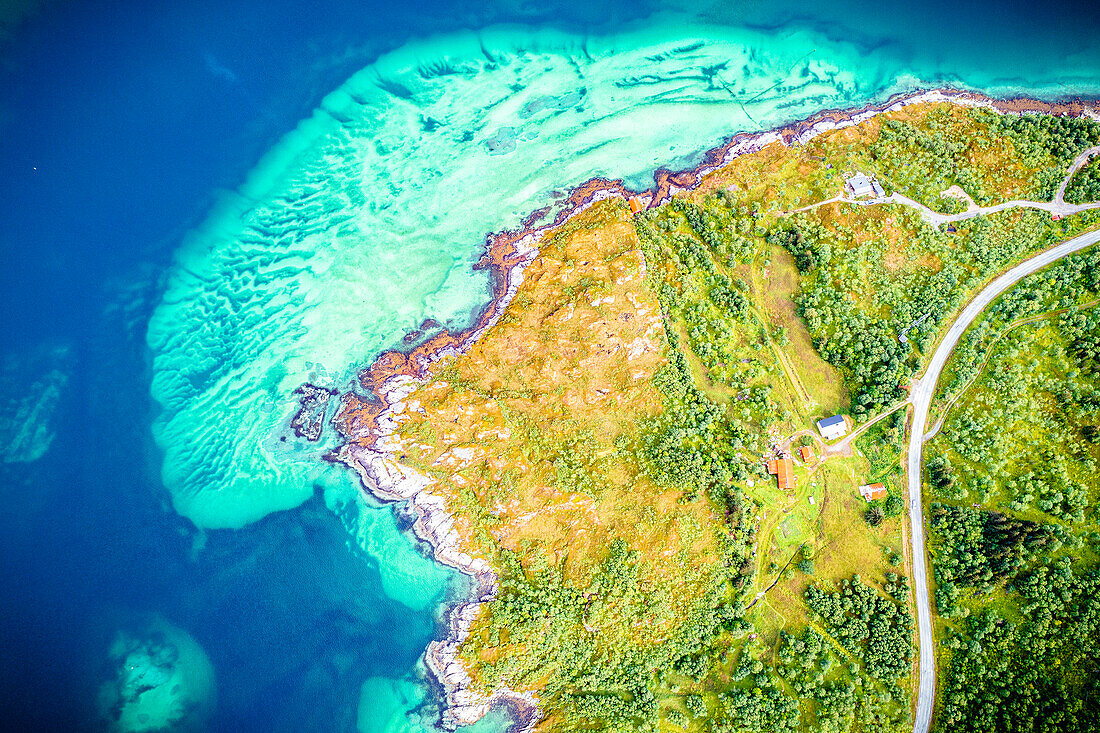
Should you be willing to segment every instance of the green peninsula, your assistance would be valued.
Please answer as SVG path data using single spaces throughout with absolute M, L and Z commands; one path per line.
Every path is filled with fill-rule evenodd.
M 394 407 L 390 449 L 402 465 L 421 474 L 452 516 L 461 551 L 486 563 L 500 580 L 494 596 L 480 607 L 456 653 L 479 695 L 505 688 L 537 698 L 541 730 L 754 731 L 900 731 L 912 728 L 916 691 L 916 642 L 911 558 L 903 456 L 910 385 L 961 308 L 991 279 L 1023 258 L 1100 224 L 1100 211 L 1066 203 L 1064 181 L 1082 152 L 1100 143 L 1100 124 L 1085 118 L 1002 114 L 981 106 L 921 102 L 825 132 L 797 145 L 776 141 L 735 157 L 661 203 L 644 208 L 617 197 L 599 200 L 544 236 L 504 314 L 466 350 L 433 363 L 429 377 Z M 924 455 L 935 489 L 930 513 L 940 614 L 973 619 L 938 625 L 953 651 L 940 656 L 941 674 L 979 696 L 1002 694 L 995 677 L 975 671 L 973 645 L 1042 602 L 1051 584 L 1068 583 L 1060 624 L 1095 635 L 1095 600 L 1087 629 L 1073 616 L 1096 583 L 1096 481 L 1085 489 L 1042 488 L 1044 480 L 1080 485 L 1098 457 L 1096 315 L 1077 308 L 1100 281 L 1096 258 L 1079 260 L 1063 301 L 1046 298 L 1065 314 L 1039 324 L 1042 349 L 1007 339 Z M 1027 432 L 989 437 L 1012 413 L 1052 409 L 1053 435 L 1079 436 L 1076 447 L 1048 445 Z M 990 442 L 1015 456 L 1027 444 L 1054 456 L 1046 474 L 984 454 L 974 442 Z M 951 725 L 981 731 L 983 709 L 948 693 Z M 1081 167 L 1069 190 L 1079 204 L 1093 187 L 1094 167 Z M 1038 374 L 1022 394 L 1005 380 L 1034 363 Z M 815 422 L 844 415 L 844 435 L 825 439 Z M 1088 690 L 1063 685 L 1062 694 L 1082 715 Z M 1003 541 L 1010 549 L 973 568 L 972 557 Z M 1074 674 L 1098 675 L 1094 656 L 1075 660 Z M 965 347 L 958 384 L 978 369 Z M 1008 534 L 982 534 L 989 523 L 1008 522 Z M 1053 652 L 1032 664 L 1055 665 Z

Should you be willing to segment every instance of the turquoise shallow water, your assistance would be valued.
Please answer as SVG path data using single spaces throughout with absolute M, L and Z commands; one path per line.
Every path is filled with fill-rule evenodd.
M 827 108 L 859 105 L 919 86 L 957 85 L 997 94 L 1096 95 L 1100 73 L 1100 24 L 1093 3 L 912 3 L 889 8 L 867 2 L 692 2 L 677 16 L 667 3 L 634 2 L 449 4 L 442 0 L 405 7 L 334 0 L 199 0 L 170 10 L 159 4 L 57 4 L 33 20 L 14 60 L 0 47 L 0 184 L 3 338 L 0 369 L 0 435 L 7 446 L 0 472 L 0 571 L 9 589 L 0 600 L 0 708 L 23 729 L 90 729 L 104 662 L 187 647 L 150 637 L 157 618 L 194 640 L 213 667 L 211 730 L 419 730 L 436 714 L 415 660 L 439 626 L 440 603 L 463 586 L 408 539 L 406 519 L 363 498 L 349 473 L 318 460 L 332 438 L 310 445 L 288 433 L 292 389 L 305 380 L 346 388 L 357 369 L 428 316 L 459 327 L 488 296 L 487 283 L 470 269 L 487 232 L 514 226 L 533 209 L 559 201 L 567 188 L 597 174 L 647 186 L 657 165 L 688 166 L 707 148 L 738 131 L 765 128 Z M 233 188 L 197 223 L 217 185 Z M 152 663 L 147 674 L 169 678 L 186 671 Z M 88 618 L 106 626 L 103 634 L 84 634 Z M 499 714 L 481 726 L 490 732 L 506 725 Z M 90 687 L 76 657 L 95 667 Z M 204 673 L 190 694 L 206 696 Z M 115 633 L 130 641 L 116 655 Z

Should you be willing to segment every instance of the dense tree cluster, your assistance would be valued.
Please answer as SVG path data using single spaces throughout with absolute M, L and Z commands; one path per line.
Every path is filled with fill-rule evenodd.
M 967 245 L 966 256 L 970 267 L 983 278 L 1003 269 L 1005 264 L 1015 261 L 1028 252 L 1038 248 L 1044 248 L 1055 243 L 1052 233 L 1048 229 L 1048 218 L 1045 213 L 1030 208 L 1019 213 L 1017 219 L 981 217 L 970 223 L 970 240 Z
M 748 304 L 745 297 L 739 292 L 724 284 L 719 284 L 710 289 L 709 295 L 714 304 L 720 308 L 729 317 L 737 318 L 744 314 L 747 308 Z
M 1037 453 L 1037 460 L 1031 469 L 1006 481 L 1005 486 L 1014 500 L 1008 505 L 1016 511 L 1023 511 L 1031 507 L 1060 518 L 1072 521 L 1083 521 L 1088 500 L 1088 487 L 1070 475 L 1070 463 L 1065 455 L 1046 448 Z
M 936 494 L 944 498 L 961 499 L 966 498 L 966 493 L 962 485 L 957 483 L 952 470 L 952 466 L 948 458 L 941 454 L 931 457 L 925 464 L 928 472 L 929 480 Z
M 743 332 L 753 333 L 763 339 L 762 329 L 738 283 L 731 282 L 720 263 L 729 263 L 733 255 L 746 255 L 755 245 L 741 233 L 749 232 L 751 216 L 735 213 L 729 206 L 729 197 L 712 197 L 705 207 L 677 198 L 666 209 L 636 218 L 636 228 L 649 261 L 670 263 L 671 269 L 647 269 L 666 316 L 665 331 L 669 348 L 669 363 L 658 372 L 654 382 L 665 398 L 665 412 L 642 432 L 643 461 L 658 484 L 682 488 L 691 496 L 748 476 L 747 460 L 737 455 L 746 448 L 757 450 L 751 437 L 775 418 L 777 412 L 770 403 L 768 386 L 747 384 L 755 365 L 734 357 L 734 352 L 745 347 Z M 715 401 L 695 385 L 687 357 L 689 348 L 714 378 L 722 377 L 728 387 L 739 390 L 735 405 L 758 422 L 734 419 L 727 407 Z M 681 320 L 688 339 L 682 341 L 675 321 Z
M 494 629 L 509 628 L 508 638 L 489 638 L 490 645 L 523 643 L 527 653 L 507 656 L 485 667 L 489 677 L 517 688 L 531 687 L 550 669 L 555 672 L 543 688 L 543 699 L 552 701 L 574 725 L 598 723 L 610 730 L 654 730 L 660 717 L 659 693 L 671 676 L 703 680 L 720 651 L 714 644 L 722 632 L 742 632 L 746 625 L 736 604 L 738 595 L 729 582 L 743 576 L 748 550 L 745 544 L 732 539 L 724 546 L 722 563 L 728 574 L 710 590 L 704 601 L 687 613 L 671 636 L 636 639 L 598 633 L 594 630 L 616 628 L 618 619 L 643 619 L 652 613 L 653 593 L 640 582 L 636 556 L 623 541 L 612 542 L 606 559 L 585 587 L 576 587 L 563 579 L 559 571 L 539 562 L 537 555 L 522 563 L 518 554 L 503 553 L 505 567 L 499 592 L 490 605 Z M 688 709 L 698 711 L 702 699 L 691 702 Z
M 789 228 L 779 228 L 769 234 L 768 241 L 786 249 L 794 258 L 797 269 L 801 272 L 809 272 L 829 263 L 831 256 L 831 247 L 827 239 L 809 238 L 803 234 L 803 230 L 796 225 Z
M 1079 204 L 1100 201 L 1100 160 L 1087 165 L 1077 172 L 1066 189 L 1065 200 L 1070 203 Z
M 726 265 L 731 265 L 749 260 L 756 251 L 756 245 L 751 235 L 754 224 L 752 217 L 743 212 L 735 211 L 736 199 L 729 191 L 723 191 L 709 199 L 705 207 L 681 198 L 674 198 L 669 205 L 671 210 L 683 216 L 692 232 Z M 710 267 L 703 265 L 709 272 Z
M 1077 154 L 1089 147 L 1100 143 L 1100 122 L 1089 117 L 1077 117 L 1030 114 L 1020 115 L 1001 115 L 985 112 L 980 114 L 997 133 L 1006 135 L 1011 138 L 1022 158 L 1027 162 L 1041 161 L 1051 156 L 1063 170 L 1069 165 Z
M 1018 577 L 1013 584 L 1020 601 L 1019 622 L 1010 621 L 991 610 L 972 615 L 957 633 L 950 634 L 944 643 L 952 655 L 946 671 L 943 687 L 943 706 L 937 727 L 961 733 L 1084 733 L 1100 731 L 1100 662 L 1095 641 L 1100 637 L 1100 579 L 1095 570 L 1075 572 L 1067 558 Z
M 903 397 L 900 386 L 909 380 L 918 363 L 912 345 L 924 349 L 936 331 L 939 319 L 955 310 L 966 293 L 976 288 L 985 279 L 1030 250 L 1051 243 L 1048 218 L 1034 211 L 1014 218 L 982 218 L 970 222 L 963 237 L 966 246 L 950 246 L 947 236 L 925 227 L 917 228 L 910 246 L 931 252 L 939 260 L 939 269 L 889 273 L 874 269 L 874 247 L 854 248 L 845 240 L 851 234 L 841 226 L 832 231 L 812 218 L 801 214 L 784 221 L 768 235 L 771 242 L 789 249 L 802 273 L 802 288 L 796 303 L 821 356 L 844 372 L 852 395 L 852 413 L 859 418 Z M 907 344 L 898 338 L 907 329 Z
M 936 598 L 940 614 L 947 616 L 958 615 L 959 586 L 976 587 L 985 592 L 991 591 L 995 584 L 1011 577 L 1039 552 L 1051 546 L 1054 541 L 1054 527 L 1007 516 L 1003 513 L 962 507 L 954 507 L 933 503 L 931 507 L 931 527 L 938 541 L 934 571 L 937 585 Z
M 1068 351 L 1074 358 L 1078 366 L 1085 372 L 1094 377 L 1100 376 L 1100 316 L 1095 309 L 1082 312 L 1075 312 L 1067 314 L 1062 320 L 1060 324 L 1069 341 Z
M 863 583 L 857 573 L 852 579 L 841 581 L 840 592 L 831 592 L 813 584 L 806 590 L 806 601 L 810 609 L 823 619 L 829 632 L 846 649 L 861 657 L 869 673 L 880 680 L 889 681 L 906 672 L 913 654 L 911 639 L 912 617 L 906 607 L 881 595 L 873 588 Z
M 777 733 L 793 733 L 799 729 L 800 720 L 798 702 L 776 688 L 769 686 L 747 690 L 736 688 L 721 694 L 721 713 L 711 729 L 716 733 L 755 733 L 759 731 L 767 731 Z
M 812 299 L 808 298 L 801 303 L 803 313 L 809 320 L 821 310 L 829 309 L 843 321 L 843 325 L 834 329 L 831 334 L 815 333 L 815 345 L 824 358 L 848 372 L 853 385 L 852 414 L 861 417 L 897 400 L 903 395 L 900 385 L 906 383 L 914 368 L 909 347 L 899 342 L 897 336 L 898 328 L 889 322 L 873 319 L 837 299 L 830 303 L 823 298 Z
M 864 688 L 864 681 L 858 677 L 859 664 L 855 662 L 847 662 L 835 653 L 829 642 L 811 627 L 798 636 L 785 632 L 781 632 L 781 645 L 778 655 L 778 672 L 791 686 L 796 695 L 812 705 L 815 721 L 812 729 L 821 733 L 838 733 L 851 730 L 856 723 L 864 730 L 887 730 L 899 722 L 896 716 L 888 716 L 868 699 L 870 690 Z M 880 693 L 884 698 L 888 693 L 881 691 L 873 694 L 876 701 Z
M 679 487 L 692 494 L 729 483 L 732 479 L 744 477 L 746 472 L 744 461 L 736 455 L 745 442 L 744 430 L 730 420 L 724 408 L 711 400 L 695 387 L 686 358 L 679 349 L 670 350 L 669 363 L 656 374 L 655 382 L 666 398 L 666 411 L 644 435 L 645 459 L 655 480 L 661 484 Z

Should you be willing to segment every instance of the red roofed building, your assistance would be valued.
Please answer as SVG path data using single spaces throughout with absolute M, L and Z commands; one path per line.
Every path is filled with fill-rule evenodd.
M 885 498 L 887 494 L 886 487 L 881 483 L 875 483 L 860 486 L 859 491 L 862 497 L 869 502 L 880 499 Z
M 768 460 L 768 470 L 770 474 L 776 475 L 778 486 L 781 490 L 788 490 L 794 488 L 795 478 L 793 467 L 793 461 L 789 458 Z
M 809 446 L 802 446 L 799 450 L 799 454 L 803 462 L 808 462 L 814 458 L 814 454 L 812 448 Z

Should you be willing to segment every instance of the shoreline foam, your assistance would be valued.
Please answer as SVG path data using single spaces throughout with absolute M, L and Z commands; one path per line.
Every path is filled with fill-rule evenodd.
M 829 109 L 769 131 L 738 133 L 706 153 L 696 167 L 676 172 L 661 167 L 654 171 L 654 187 L 640 191 L 627 190 L 622 180 L 592 178 L 571 190 L 552 222 L 535 226 L 549 211 L 545 207 L 530 214 L 519 229 L 490 235 L 476 269 L 489 269 L 493 294 L 468 327 L 453 333 L 443 330 L 406 352 L 392 350 L 381 353 L 357 380 L 367 394 L 343 393 L 333 424 L 347 442 L 326 456 L 327 460 L 343 463 L 357 472 L 365 489 L 383 503 L 404 502 L 415 520 L 411 529 L 417 538 L 431 546 L 435 560 L 474 578 L 477 587 L 472 599 L 456 604 L 446 611 L 447 635 L 430 643 L 424 654 L 425 665 L 444 691 L 445 707 L 439 722 L 446 729 L 474 723 L 495 706 L 508 706 L 516 731 L 531 731 L 542 718 L 537 697 L 532 693 L 496 688 L 487 696 L 472 689 L 472 679 L 458 656 L 458 648 L 468 635 L 481 605 L 496 596 L 499 578 L 489 564 L 460 550 L 461 539 L 443 499 L 427 491 L 434 480 L 400 463 L 390 438 L 406 406 L 404 400 L 429 378 L 433 363 L 464 352 L 501 318 L 517 292 L 525 267 L 537 257 L 539 240 L 598 201 L 611 197 L 638 198 L 648 209 L 666 203 L 675 193 L 695 189 L 706 175 L 729 164 L 739 156 L 756 152 L 777 141 L 791 147 L 833 130 L 857 125 L 875 116 L 920 103 L 945 103 L 988 108 L 1003 114 L 1037 113 L 1100 119 L 1100 104 L 1095 100 L 1070 99 L 1062 102 L 1046 102 L 1024 97 L 997 99 L 974 92 L 951 89 L 933 89 L 892 95 L 884 102 L 847 110 Z

